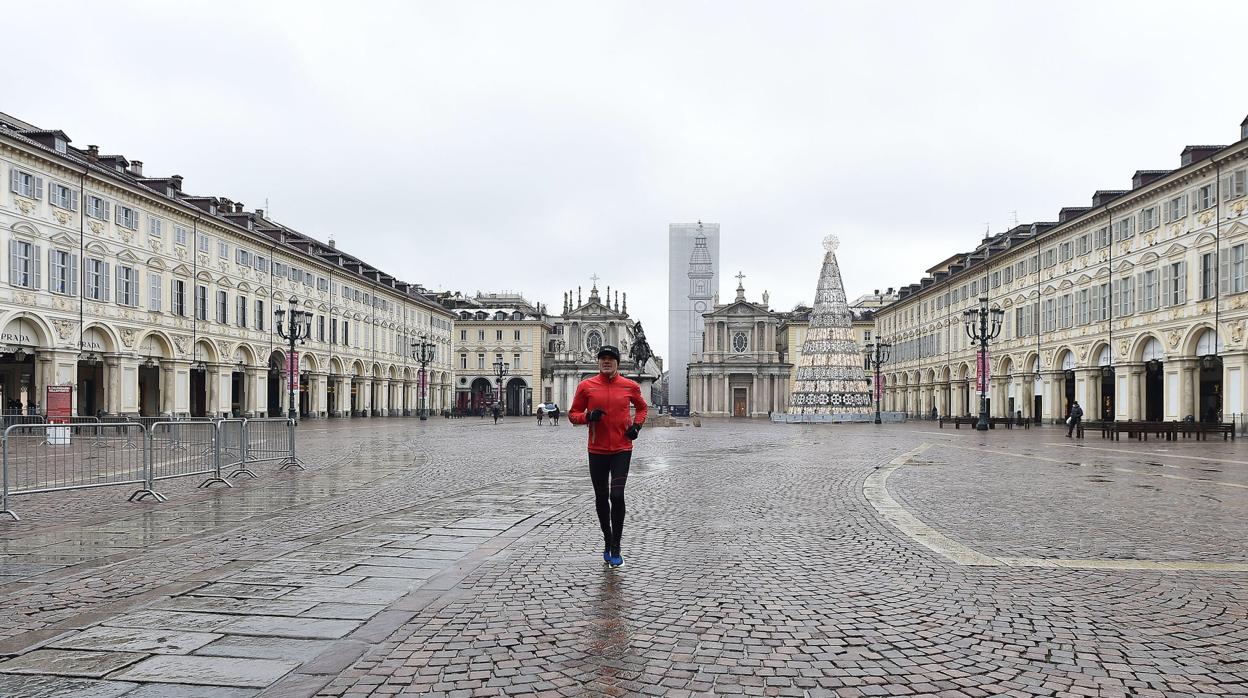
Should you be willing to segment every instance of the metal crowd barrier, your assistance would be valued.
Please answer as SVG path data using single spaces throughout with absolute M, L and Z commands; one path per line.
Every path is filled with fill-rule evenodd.
M 205 476 L 200 488 L 218 484 L 232 486 L 226 478 L 244 474 L 256 477 L 249 464 L 265 462 L 279 462 L 279 471 L 290 468 L 307 469 L 295 453 L 295 421 L 286 418 L 152 421 L 146 425 L 138 421 L 101 422 L 90 416 L 77 423 L 55 424 L 14 424 L 4 428 L 0 453 L 0 514 L 20 520 L 10 507 L 9 496 L 14 496 L 121 485 L 139 485 L 129 496 L 129 502 L 151 497 L 162 502 L 167 500 L 155 489 L 158 481 L 191 476 Z M 235 468 L 223 477 L 223 467 Z
M 303 462 L 295 454 L 295 420 L 287 418 L 258 418 L 244 420 L 244 466 L 250 463 L 269 462 L 280 462 L 279 470 L 291 468 L 305 469 Z
M 253 478 L 259 477 L 246 465 L 247 459 L 245 428 L 246 419 L 223 419 L 217 423 L 218 431 L 218 459 L 223 472 L 226 468 L 233 468 L 225 477 L 230 478 L 245 474 Z
M 154 490 L 155 481 L 181 477 L 202 475 L 207 477 L 198 487 L 207 487 L 215 484 L 232 485 L 222 478 L 218 447 L 218 426 L 211 422 L 176 421 L 172 422 L 158 422 L 152 425 L 147 435 L 148 489 Z
M 9 508 L 9 496 L 130 484 L 142 486 L 130 496 L 131 501 L 156 494 L 147 487 L 147 470 L 143 451 L 123 447 L 136 438 L 142 441 L 144 429 L 141 425 L 50 425 L 19 424 L 5 428 L 2 445 L 3 473 L 0 491 L 0 512 L 18 518 Z

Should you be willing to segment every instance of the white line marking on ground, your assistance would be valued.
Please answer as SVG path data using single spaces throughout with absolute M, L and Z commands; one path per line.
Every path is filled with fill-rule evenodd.
M 1077 559 L 1013 557 L 995 557 L 979 552 L 940 533 L 909 512 L 887 493 L 887 479 L 896 471 L 907 464 L 915 457 L 931 448 L 934 444 L 924 443 L 880 467 L 868 477 L 863 486 L 864 495 L 882 517 L 909 538 L 957 564 L 971 566 L 1002 566 L 1028 568 L 1100 570 L 1188 571 L 1209 572 L 1248 572 L 1248 563 L 1231 563 L 1118 559 Z M 1114 468 L 1116 471 L 1159 476 L 1171 479 L 1190 480 L 1182 477 L 1157 473 L 1140 473 L 1128 469 Z M 1010 454 L 1028 458 L 1064 464 L 1069 462 L 1044 457 Z M 1214 483 L 1237 487 L 1246 487 L 1233 483 Z M 951 446 L 968 450 L 980 450 L 964 446 Z

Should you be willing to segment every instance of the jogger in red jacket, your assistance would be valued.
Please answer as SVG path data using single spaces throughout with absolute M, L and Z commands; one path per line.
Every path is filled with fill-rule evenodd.
M 647 416 L 647 405 L 636 382 L 618 374 L 620 354 L 616 347 L 604 344 L 598 352 L 599 374 L 583 381 L 578 386 L 567 416 L 572 424 L 589 424 L 588 448 L 591 479 L 594 488 L 596 509 L 604 537 L 603 561 L 616 568 L 623 564 L 620 543 L 625 513 L 624 493 L 632 451 L 632 441 L 636 439 Z

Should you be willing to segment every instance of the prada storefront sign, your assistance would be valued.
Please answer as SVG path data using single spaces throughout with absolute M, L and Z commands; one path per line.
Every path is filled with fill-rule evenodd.
M 97 327 L 92 327 L 85 330 L 82 336 L 82 350 L 86 351 L 101 352 L 109 351 L 111 344 L 107 339 L 103 331 Z
M 0 343 L 30 347 L 35 347 L 38 334 L 29 320 L 24 318 L 18 318 L 10 321 L 0 333 Z

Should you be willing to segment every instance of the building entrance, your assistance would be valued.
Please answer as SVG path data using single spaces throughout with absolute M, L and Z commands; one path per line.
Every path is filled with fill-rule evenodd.
M 1218 422 L 1222 421 L 1223 387 L 1222 381 L 1223 371 L 1223 361 L 1221 357 L 1215 356 L 1205 356 L 1200 361 L 1199 380 L 1198 417 L 1201 422 Z
M 141 416 L 151 417 L 160 415 L 161 405 L 160 367 L 158 363 L 149 361 L 141 365 L 138 370 L 138 382 L 139 412 Z
M 1162 421 L 1164 417 L 1164 362 L 1153 360 L 1145 364 L 1145 401 L 1144 420 L 1149 421 Z

